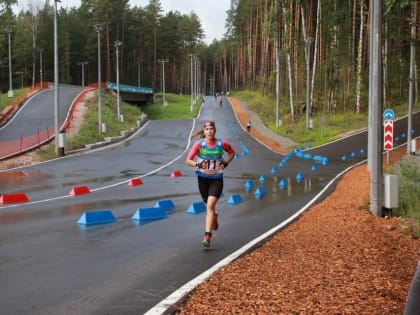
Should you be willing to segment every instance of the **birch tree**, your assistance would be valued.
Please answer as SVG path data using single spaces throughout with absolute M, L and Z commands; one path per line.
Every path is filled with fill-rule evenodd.
M 357 53 L 356 79 L 356 113 L 360 113 L 360 95 L 361 91 L 362 73 L 362 60 L 363 44 L 364 22 L 364 1 L 362 0 L 360 2 L 360 24 L 359 37 Z

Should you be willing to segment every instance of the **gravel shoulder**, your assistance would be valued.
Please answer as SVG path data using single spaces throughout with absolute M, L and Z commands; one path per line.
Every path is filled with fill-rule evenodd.
M 346 173 L 338 184 L 333 194 L 307 211 L 296 221 L 277 234 L 259 248 L 221 269 L 196 288 L 178 308 L 177 314 L 382 314 L 402 314 L 405 304 L 409 286 L 420 256 L 420 240 L 412 238 L 404 232 L 403 221 L 398 218 L 376 218 L 369 211 L 370 177 L 365 163 Z M 252 135 L 278 152 L 288 151 L 279 142 L 267 139 L 267 135 L 254 128 Z M 248 112 L 242 109 L 239 102 L 231 99 L 232 104 L 243 127 L 251 116 Z M 390 153 L 390 165 L 405 156 L 406 148 Z

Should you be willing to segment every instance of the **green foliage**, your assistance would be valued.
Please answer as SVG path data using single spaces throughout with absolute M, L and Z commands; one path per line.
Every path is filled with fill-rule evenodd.
M 87 144 L 99 142 L 103 141 L 105 137 L 119 136 L 121 131 L 125 131 L 136 127 L 143 113 L 147 115 L 149 119 L 181 119 L 190 118 L 197 114 L 201 105 L 200 100 L 195 104 L 193 114 L 190 109 L 191 99 L 190 95 L 165 94 L 165 98 L 169 106 L 163 106 L 161 94 L 156 95 L 157 102 L 140 107 L 121 102 L 121 112 L 125 118 L 123 122 L 118 121 L 117 116 L 117 106 L 115 96 L 108 93 L 103 93 L 102 98 L 102 121 L 106 126 L 106 133 L 99 133 L 98 118 L 98 110 L 97 97 L 87 101 L 88 110 L 84 117 L 85 121 L 80 128 L 79 133 L 73 137 L 67 139 L 65 151 L 77 150 L 82 148 Z M 56 155 L 54 149 L 56 144 L 52 143 L 46 147 L 41 149 L 40 156 L 42 160 L 53 159 Z
M 105 137 L 112 137 L 119 136 L 121 131 L 125 131 L 136 127 L 138 121 L 143 113 L 139 107 L 131 105 L 121 101 L 121 113 L 125 117 L 123 122 L 118 121 L 117 116 L 117 106 L 115 96 L 108 93 L 102 93 L 102 121 L 106 126 L 106 133 L 99 133 L 98 118 L 98 107 L 97 98 L 95 98 L 88 100 L 86 106 L 89 108 L 84 117 L 85 121 L 81 126 L 77 135 L 66 140 L 65 152 L 82 148 L 87 144 L 103 141 Z M 40 154 L 41 160 L 47 160 L 55 157 L 55 143 L 50 143 L 47 147 L 42 148 Z
M 15 100 L 29 91 L 29 89 L 28 88 L 24 88 L 22 89 L 15 89 L 13 90 L 14 94 L 14 96 L 10 98 L 8 97 L 8 93 L 2 93 L 1 95 L 0 106 L 0 110 L 4 109 L 5 108 L 9 105 Z
M 146 113 L 149 119 L 182 119 L 194 117 L 197 115 L 201 105 L 201 99 L 198 99 L 192 113 L 191 110 L 191 95 L 165 94 L 165 98 L 168 106 L 163 106 L 163 100 L 161 94 L 155 94 L 155 102 L 153 103 L 142 106 L 142 110 Z
M 399 208 L 395 210 L 394 215 L 405 217 L 405 223 L 408 233 L 415 237 L 420 237 L 420 160 L 416 157 L 408 156 L 397 164 L 393 169 L 393 173 L 399 175 Z
M 313 129 L 306 129 L 306 117 L 304 112 L 297 115 L 296 123 L 291 121 L 290 112 L 290 108 L 286 107 L 288 101 L 285 99 L 280 101 L 280 114 L 281 126 L 276 127 L 276 106 L 275 99 L 269 97 L 265 97 L 256 91 L 246 90 L 243 91 L 235 91 L 234 96 L 244 101 L 249 109 L 258 114 L 265 125 L 274 132 L 280 135 L 291 139 L 295 142 L 301 145 L 309 144 L 315 146 L 333 141 L 337 139 L 344 134 L 353 131 L 365 128 L 367 127 L 367 113 L 356 114 L 352 112 L 323 114 L 318 112 L 312 116 Z

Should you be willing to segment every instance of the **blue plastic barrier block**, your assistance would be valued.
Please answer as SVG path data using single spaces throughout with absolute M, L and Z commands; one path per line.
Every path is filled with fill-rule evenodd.
M 167 218 L 167 215 L 164 208 L 158 207 L 154 207 L 150 208 L 139 208 L 134 214 L 131 219 L 134 220 L 142 221 L 151 220 L 155 220 Z
M 154 207 L 158 207 L 162 208 L 166 211 L 172 211 L 176 209 L 176 207 L 172 200 L 168 200 L 170 199 L 166 200 L 161 200 L 157 201 Z
M 187 213 L 192 214 L 196 214 L 207 211 L 206 210 L 206 205 L 202 201 L 200 202 L 196 202 L 190 205 L 191 206 L 187 209 Z
M 259 177 L 259 182 L 262 183 L 264 183 L 266 180 L 266 176 L 267 175 L 263 174 Z
M 108 210 L 99 210 L 95 211 L 88 211 L 84 212 L 77 222 L 78 224 L 85 225 L 103 224 L 107 223 L 111 223 L 116 221 L 116 219 L 113 214 L 112 211 Z
M 286 178 L 283 178 L 279 183 L 279 187 L 281 190 L 282 191 L 287 187 L 287 183 L 288 183 Z
M 238 194 L 233 194 L 229 199 L 227 203 L 230 204 L 237 204 L 242 202 L 242 199 L 240 195 Z
M 257 198 L 259 197 L 263 197 L 266 193 L 266 189 L 264 187 L 260 186 L 261 187 L 258 187 L 254 193 L 254 194 Z
M 296 156 L 299 158 L 303 158 L 304 156 L 304 155 L 301 151 L 297 151 L 299 152 L 296 152 Z
M 316 162 L 321 162 L 322 160 L 322 156 L 318 155 L 314 155 L 312 159 Z
M 246 191 L 248 192 L 253 188 L 254 184 L 252 180 L 248 180 L 245 184 L 244 186 Z
M 299 184 L 304 178 L 304 174 L 301 172 L 299 172 L 296 176 L 296 180 Z

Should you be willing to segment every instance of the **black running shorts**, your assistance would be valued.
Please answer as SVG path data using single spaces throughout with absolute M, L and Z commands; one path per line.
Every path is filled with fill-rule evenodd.
M 216 178 L 216 179 L 197 176 L 198 180 L 198 183 L 199 191 L 204 202 L 207 203 L 207 200 L 209 196 L 214 196 L 218 198 L 219 199 L 221 194 L 223 190 L 223 178 Z

